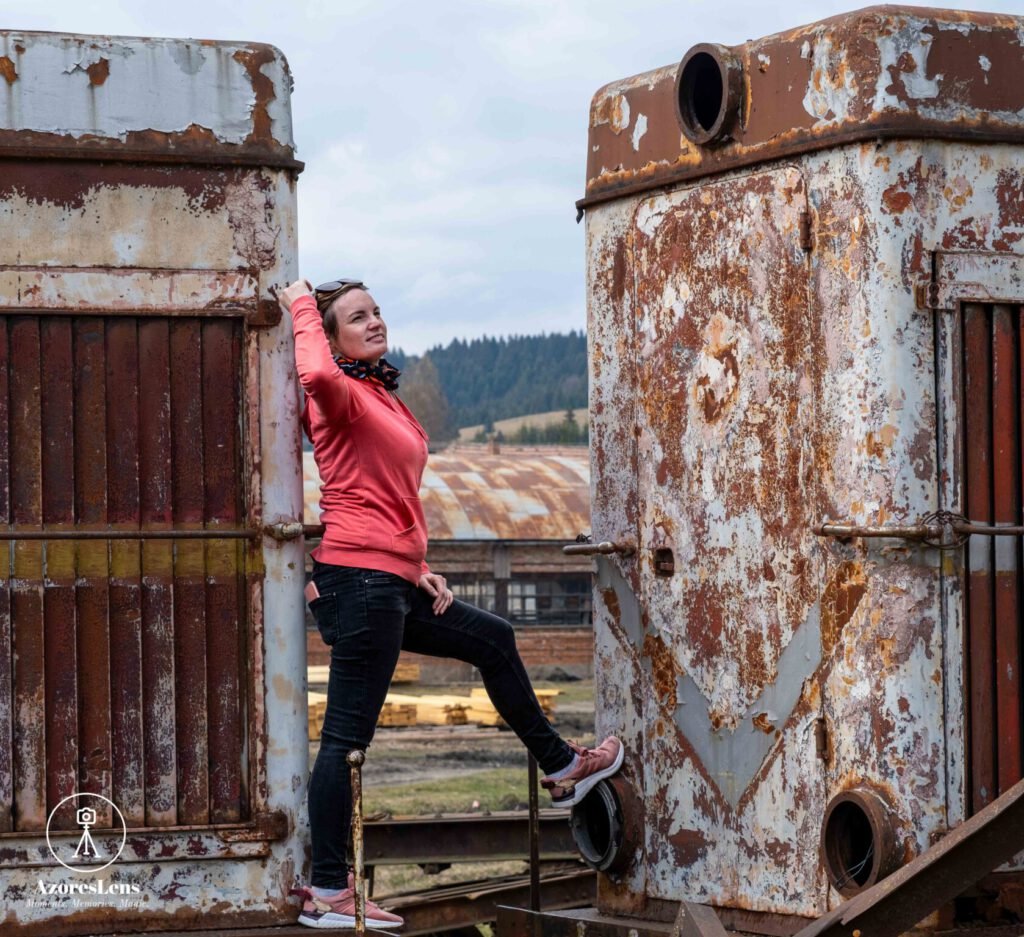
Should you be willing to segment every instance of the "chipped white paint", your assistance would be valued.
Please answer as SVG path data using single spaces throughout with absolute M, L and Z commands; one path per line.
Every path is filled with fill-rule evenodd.
M 635 151 L 639 151 L 640 141 L 647 131 L 647 118 L 644 114 L 639 114 L 636 120 L 632 136 L 632 146 Z
M 190 40 L 151 39 L 8 31 L 0 32 L 0 55 L 11 60 L 17 76 L 0 97 L 0 129 L 51 133 L 78 139 L 87 135 L 124 141 L 132 131 L 184 132 L 192 126 L 206 129 L 222 144 L 242 144 L 253 131 L 253 111 L 257 104 L 256 91 L 243 63 L 235 57 L 258 47 L 228 43 L 202 43 Z M 284 57 L 274 49 L 273 59 L 260 70 L 274 84 L 274 98 L 265 102 L 271 121 L 271 136 L 281 144 L 291 145 L 292 133 L 289 101 L 291 80 Z M 89 66 L 109 70 L 103 80 L 91 81 Z
M 856 103 L 859 92 L 855 71 L 847 66 L 847 51 L 845 46 L 835 47 L 830 36 L 826 33 L 817 39 L 813 47 L 812 68 L 803 102 L 803 106 L 807 113 L 823 124 L 838 123 L 848 119 L 851 105 Z
M 943 77 L 941 73 L 929 78 L 927 63 L 934 37 L 925 28 L 932 26 L 928 21 L 907 15 L 900 26 L 890 34 L 876 36 L 875 40 L 880 56 L 880 67 L 876 87 L 874 107 L 877 111 L 889 107 L 898 108 L 902 107 L 899 97 L 888 89 L 893 83 L 893 75 L 897 75 L 909 97 L 920 101 L 937 97 Z

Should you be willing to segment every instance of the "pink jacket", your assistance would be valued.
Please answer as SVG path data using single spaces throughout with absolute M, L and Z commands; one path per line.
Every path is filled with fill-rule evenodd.
M 391 571 L 415 584 L 428 569 L 424 560 L 427 546 L 426 523 L 418 493 L 427 457 L 427 435 L 408 408 L 376 381 L 354 379 L 344 374 L 333 359 L 313 297 L 303 296 L 291 308 L 297 370 L 307 398 L 301 421 L 312 443 L 322 482 L 321 517 L 327 532 L 313 555 L 320 563 Z

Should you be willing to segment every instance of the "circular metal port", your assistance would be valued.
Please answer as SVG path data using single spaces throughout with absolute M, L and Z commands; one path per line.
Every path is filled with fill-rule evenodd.
M 701 146 L 729 139 L 734 131 L 742 92 L 742 66 L 729 49 L 721 45 L 705 43 L 692 47 L 681 61 L 676 77 L 677 118 L 683 133 L 692 142 Z
M 631 787 L 621 774 L 600 782 L 577 804 L 572 807 L 570 825 L 573 838 L 585 863 L 599 872 L 614 872 L 625 868 L 634 852 L 637 840 L 636 827 L 639 813 Z
M 900 858 L 896 850 L 896 838 L 889 808 L 880 795 L 870 789 L 857 788 L 842 792 L 832 799 L 826 811 L 822 831 L 821 848 L 826 874 L 831 885 L 844 897 L 852 896 L 875 884 L 900 866 Z

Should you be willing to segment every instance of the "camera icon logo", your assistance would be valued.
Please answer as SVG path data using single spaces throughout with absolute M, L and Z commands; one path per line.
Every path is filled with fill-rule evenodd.
M 51 811 L 46 824 L 46 839 L 49 850 L 58 863 L 73 872 L 80 874 L 93 874 L 109 866 L 119 857 L 125 846 L 127 829 L 123 814 L 110 799 L 100 794 L 85 792 L 64 797 Z

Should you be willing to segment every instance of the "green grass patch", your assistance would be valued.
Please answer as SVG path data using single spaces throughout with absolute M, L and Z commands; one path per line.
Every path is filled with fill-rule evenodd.
M 528 807 L 527 771 L 525 765 L 515 768 L 500 768 L 466 772 L 453 778 L 433 779 L 398 785 L 375 785 L 364 791 L 364 810 L 366 814 L 385 813 L 396 815 L 434 814 L 438 813 L 507 810 Z

